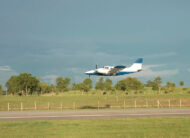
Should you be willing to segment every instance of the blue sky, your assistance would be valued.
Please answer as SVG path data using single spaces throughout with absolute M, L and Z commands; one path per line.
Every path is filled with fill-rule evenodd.
M 190 54 L 190 0 L 128 0 L 45 0 L 34 0 L 30 1 L 22 0 L 0 0 L 0 84 L 5 84 L 11 75 L 15 75 L 23 72 L 27 72 L 39 77 L 44 81 L 53 82 L 57 76 L 67 77 L 71 77 L 73 82 L 79 82 L 85 78 L 84 72 L 94 68 L 96 63 L 100 66 L 107 65 L 118 65 L 122 64 L 128 66 L 134 62 L 137 57 L 144 57 L 144 71 L 140 73 L 131 76 L 136 77 L 145 82 L 157 76 L 161 76 L 164 82 L 168 81 L 172 81 L 178 84 L 181 80 L 185 81 L 186 86 L 190 86 Z M 127 75 L 120 77 L 110 77 L 114 81 L 128 77 Z M 93 81 L 99 78 L 94 76 Z

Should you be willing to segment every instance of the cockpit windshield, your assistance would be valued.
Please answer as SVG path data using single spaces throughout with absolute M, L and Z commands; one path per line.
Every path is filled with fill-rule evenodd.
M 104 69 L 109 69 L 109 67 L 108 66 L 104 66 Z

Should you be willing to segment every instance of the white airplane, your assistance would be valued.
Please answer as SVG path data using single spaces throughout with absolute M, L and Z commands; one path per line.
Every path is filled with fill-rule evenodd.
M 95 70 L 91 70 L 84 73 L 87 75 L 89 75 L 90 78 L 90 75 L 103 76 L 117 76 L 129 74 L 138 72 L 142 71 L 142 68 L 143 58 L 139 58 L 135 61 L 136 62 L 131 65 L 133 66 L 127 67 L 122 65 L 114 66 L 105 66 L 102 68 L 97 68 L 97 65 Z

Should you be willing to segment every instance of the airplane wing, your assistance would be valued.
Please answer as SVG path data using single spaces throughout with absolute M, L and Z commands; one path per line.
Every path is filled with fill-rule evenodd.
M 111 75 L 111 76 L 116 74 L 125 68 L 127 67 L 122 65 L 117 65 L 119 66 L 116 66 L 109 71 L 109 75 Z

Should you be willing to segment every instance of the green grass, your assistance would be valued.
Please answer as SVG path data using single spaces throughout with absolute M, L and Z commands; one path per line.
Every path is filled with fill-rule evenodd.
M 148 137 L 153 138 L 158 137 L 171 138 L 190 137 L 190 117 L 151 117 L 149 118 L 136 118 L 114 119 L 105 119 L 83 120 L 76 120 L 42 121 L 18 121 L 4 122 L 0 122 L 0 137 L 59 137 L 86 138 L 90 137 L 93 138 L 100 138 L 131 137 L 135 138 Z
M 127 107 L 134 108 L 135 104 L 135 100 L 137 105 L 140 108 L 145 108 L 145 106 L 148 102 L 149 108 L 157 108 L 157 101 L 158 99 L 160 103 L 162 108 L 166 108 L 169 104 L 169 99 L 170 101 L 171 106 L 175 107 L 179 106 L 180 102 L 180 98 L 182 101 L 182 105 L 183 107 L 190 106 L 190 94 L 189 92 L 190 88 L 187 88 L 187 90 L 182 90 L 182 88 L 176 88 L 176 90 L 174 93 L 170 93 L 166 94 L 164 92 L 158 93 L 154 91 L 153 91 L 149 88 L 145 88 L 142 93 L 134 94 L 134 92 L 129 92 L 127 95 L 126 92 L 118 91 L 114 93 L 107 93 L 106 95 L 102 95 L 100 91 L 91 90 L 88 94 L 83 94 L 79 91 L 71 91 L 59 94 L 60 95 L 52 94 L 48 94 L 41 96 L 0 96 L 0 111 L 7 111 L 8 109 L 8 104 L 9 102 L 10 110 L 20 110 L 21 108 L 21 103 L 22 103 L 24 110 L 34 110 L 35 106 L 35 102 L 37 106 L 37 110 L 48 110 L 48 102 L 50 106 L 50 110 L 61 110 L 61 103 L 65 111 L 66 108 L 72 109 L 74 107 L 73 104 L 76 106 L 77 110 L 82 109 L 97 109 L 98 103 L 99 101 L 99 106 L 102 106 L 106 108 L 104 109 L 122 109 L 124 105 L 124 101 L 125 101 L 126 109 Z

